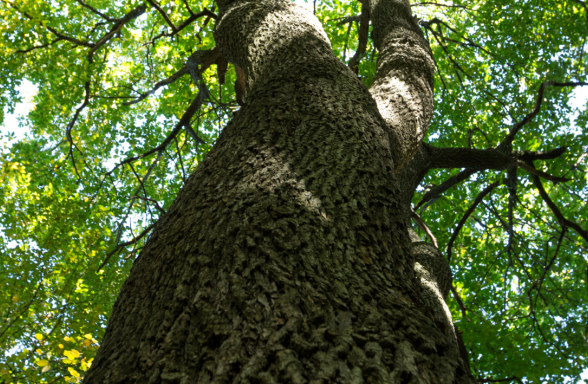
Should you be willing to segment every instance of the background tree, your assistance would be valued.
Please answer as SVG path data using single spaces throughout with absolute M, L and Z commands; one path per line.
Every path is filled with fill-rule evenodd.
M 66 1 L 47 3 L 2 0 L 0 4 L 2 37 L 0 41 L 2 104 L 8 113 L 20 99 L 16 87 L 26 79 L 38 87 L 34 108 L 23 123 L 29 135 L 17 141 L 7 137 L 1 174 L 2 278 L 0 341 L 5 351 L 0 374 L 8 382 L 78 381 L 90 364 L 118 291 L 160 213 L 167 211 L 188 175 L 194 171 L 238 107 L 234 88 L 240 93 L 234 70 L 215 52 L 212 32 L 218 10 L 209 2 L 136 2 Z M 567 376 L 577 381 L 586 359 L 586 282 L 588 275 L 586 248 L 586 109 L 574 110 L 570 102 L 570 89 L 586 80 L 584 50 L 588 16 L 583 1 L 472 1 L 465 3 L 412 4 L 435 57 L 435 111 L 425 144 L 399 174 L 403 195 L 412 198 L 415 228 L 445 251 L 454 274 L 454 297 L 447 301 L 470 352 L 472 373 L 476 378 L 563 382 Z M 326 32 L 335 53 L 369 86 L 373 84 L 379 52 L 360 3 L 317 2 L 311 5 Z

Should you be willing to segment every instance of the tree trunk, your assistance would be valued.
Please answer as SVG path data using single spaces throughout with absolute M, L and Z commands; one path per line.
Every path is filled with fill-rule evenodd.
M 84 383 L 280 383 L 333 382 L 350 383 L 463 383 L 470 381 L 456 343 L 455 334 L 442 297 L 444 293 L 429 262 L 415 261 L 423 252 L 412 246 L 408 232 L 405 207 L 395 172 L 394 158 L 404 158 L 415 151 L 420 140 L 409 137 L 409 144 L 398 145 L 398 131 L 379 114 L 376 102 L 358 78 L 333 54 L 328 40 L 316 18 L 288 1 L 220 2 L 221 18 L 216 22 L 215 39 L 224 56 L 246 72 L 246 104 L 226 127 L 211 152 L 186 183 L 167 214 L 163 215 L 142 253 L 136 261 L 114 307 L 105 337 Z M 396 112 L 422 124 L 423 118 L 414 116 L 415 108 L 429 110 L 432 106 L 400 105 Z M 410 17 L 409 5 L 401 1 L 383 0 L 390 7 L 405 7 L 398 14 Z M 403 66 L 404 77 L 411 71 Z

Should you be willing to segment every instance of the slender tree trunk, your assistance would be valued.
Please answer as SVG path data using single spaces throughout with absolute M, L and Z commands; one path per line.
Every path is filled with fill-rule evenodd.
M 223 131 L 216 145 L 186 184 L 137 259 L 113 309 L 104 340 L 84 383 L 376 383 L 460 383 L 469 381 L 443 301 L 443 289 L 426 262 L 414 263 L 418 253 L 412 245 L 393 159 L 402 148 L 415 152 L 415 143 L 397 148 L 391 126 L 380 114 L 375 101 L 353 72 L 335 57 L 318 20 L 289 1 L 220 2 L 221 14 L 214 35 L 224 57 L 244 70 L 247 80 L 246 104 Z M 409 7 L 404 2 L 390 1 L 390 6 Z

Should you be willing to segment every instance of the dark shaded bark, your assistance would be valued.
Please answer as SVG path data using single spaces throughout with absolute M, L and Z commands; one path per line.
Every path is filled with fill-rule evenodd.
M 106 334 L 85 383 L 460 383 L 470 382 L 443 297 L 450 274 L 448 266 L 441 275 L 436 270 L 438 250 L 410 240 L 393 158 L 400 148 L 396 146 L 394 127 L 383 120 L 370 94 L 353 72 L 335 57 L 318 20 L 289 1 L 219 2 L 221 9 L 214 36 L 225 58 L 245 72 L 247 102 L 223 131 L 214 148 L 190 178 L 167 213 L 162 216 L 148 242 L 137 259 L 113 309 Z M 384 9 L 398 15 L 411 16 L 407 3 L 383 0 L 374 9 Z M 416 111 L 401 103 L 401 115 L 420 114 L 414 121 L 426 121 L 429 111 Z M 442 284 L 435 276 L 444 276 Z

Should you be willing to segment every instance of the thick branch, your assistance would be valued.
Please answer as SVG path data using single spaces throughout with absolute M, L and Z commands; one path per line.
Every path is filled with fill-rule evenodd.
M 429 169 L 448 168 L 469 168 L 481 170 L 488 169 L 502 170 L 507 168 L 510 163 L 512 163 L 512 159 L 506 154 L 494 149 L 484 150 L 465 148 L 438 148 L 428 144 L 423 144 L 429 152 Z
M 378 66 L 370 92 L 377 104 L 380 113 L 389 128 L 390 143 L 393 148 L 394 166 L 398 172 L 415 154 L 427 131 L 433 112 L 433 91 L 435 64 L 431 49 L 415 19 L 412 15 L 408 1 L 365 0 L 370 3 L 370 11 L 373 28 L 373 38 L 375 46 L 378 50 Z
M 561 156 L 567 149 L 567 147 L 561 147 L 549 151 L 543 152 L 537 151 L 539 152 L 529 151 L 520 151 L 514 152 L 516 158 L 525 162 L 529 161 L 540 160 L 549 160 L 554 159 Z

